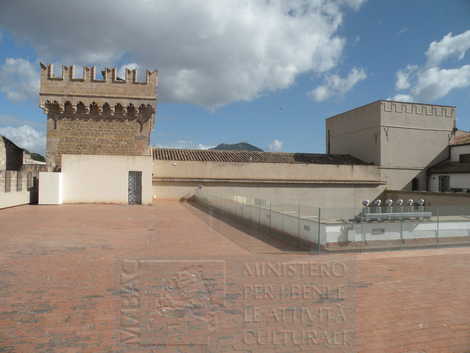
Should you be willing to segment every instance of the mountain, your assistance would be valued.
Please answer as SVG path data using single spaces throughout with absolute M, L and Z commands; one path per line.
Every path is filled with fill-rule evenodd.
M 255 146 L 245 142 L 239 142 L 241 143 L 231 144 L 227 144 L 223 143 L 216 146 L 216 147 L 212 148 L 212 150 L 224 150 L 245 151 L 256 151 L 263 152 L 263 150 Z

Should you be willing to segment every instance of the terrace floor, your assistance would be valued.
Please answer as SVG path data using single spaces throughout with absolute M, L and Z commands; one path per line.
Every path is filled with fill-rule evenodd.
M 470 247 L 317 255 L 294 248 L 281 240 L 257 239 L 187 204 L 162 200 L 152 206 L 96 205 L 27 206 L 0 210 L 0 352 L 78 353 L 215 352 L 307 352 L 470 353 Z

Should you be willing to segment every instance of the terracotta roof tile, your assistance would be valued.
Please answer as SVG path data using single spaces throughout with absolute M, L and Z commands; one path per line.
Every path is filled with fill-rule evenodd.
M 309 164 L 337 164 L 360 165 L 366 165 L 367 163 L 349 155 L 318 154 L 310 153 L 296 153 L 274 152 L 242 151 L 197 150 L 181 149 L 153 148 L 153 160 L 183 161 L 209 161 L 220 162 L 243 163 L 286 163 Z

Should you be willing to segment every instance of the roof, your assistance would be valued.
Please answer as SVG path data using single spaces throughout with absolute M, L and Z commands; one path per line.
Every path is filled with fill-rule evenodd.
M 253 151 L 238 151 L 216 150 L 197 150 L 183 149 L 153 148 L 153 160 L 181 161 L 206 161 L 210 162 L 253 163 L 271 163 L 326 164 L 367 165 L 367 163 L 349 155 L 318 154 L 308 153 L 263 152 Z
M 18 146 L 12 141 L 8 138 L 2 135 L 0 135 L 0 139 L 3 139 L 5 145 L 7 145 L 7 144 L 11 146 L 14 146 L 12 147 L 20 150 L 24 150 L 24 149 Z
M 452 138 L 450 142 L 450 145 L 461 145 L 470 144 L 470 132 L 465 131 L 461 130 L 457 130 L 455 134 Z
M 431 168 L 429 169 L 430 173 L 438 174 L 465 173 L 470 173 L 470 163 L 466 163 L 451 161 L 445 161 L 438 164 Z

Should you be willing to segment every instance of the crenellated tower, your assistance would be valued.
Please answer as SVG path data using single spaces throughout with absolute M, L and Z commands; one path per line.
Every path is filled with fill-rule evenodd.
M 83 77 L 75 77 L 73 66 L 62 66 L 62 76 L 55 77 L 52 65 L 41 64 L 40 97 L 40 106 L 47 115 L 47 157 L 48 165 L 51 170 L 60 170 L 62 154 L 126 155 L 150 155 L 150 135 L 155 123 L 156 101 L 156 89 L 158 82 L 158 71 L 146 71 L 145 82 L 138 82 L 136 70 L 126 69 L 124 78 L 118 78 L 116 68 L 107 68 L 101 72 L 101 78 L 97 78 L 96 67 L 83 67 Z

